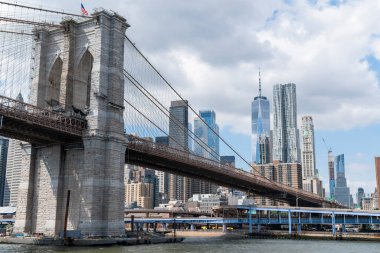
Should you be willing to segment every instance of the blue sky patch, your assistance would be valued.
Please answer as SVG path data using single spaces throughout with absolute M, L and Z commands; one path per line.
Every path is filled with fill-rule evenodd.
M 376 74 L 377 79 L 380 84 L 380 61 L 373 55 L 369 55 L 364 59 L 368 62 L 370 70 L 375 72 Z

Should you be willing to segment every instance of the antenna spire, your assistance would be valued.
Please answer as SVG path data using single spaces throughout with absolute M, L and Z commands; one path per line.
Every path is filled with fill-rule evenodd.
M 261 71 L 259 68 L 259 96 L 261 99 Z

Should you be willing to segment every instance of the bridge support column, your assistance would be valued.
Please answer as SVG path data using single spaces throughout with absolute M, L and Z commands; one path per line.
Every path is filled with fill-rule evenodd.
M 124 107 L 124 82 L 123 71 L 125 31 L 127 27 L 126 20 L 118 15 L 102 11 L 94 14 L 94 18 L 82 23 L 71 21 L 65 21 L 61 28 L 50 31 L 44 30 L 35 32 L 36 61 L 35 74 L 32 81 L 31 102 L 40 107 L 50 109 L 52 102 L 57 103 L 69 114 L 76 111 L 86 112 L 87 127 L 82 134 L 82 143 L 67 143 L 60 145 L 52 145 L 31 149 L 32 157 L 29 161 L 30 170 L 23 173 L 15 227 L 16 232 L 37 232 L 52 236 L 59 235 L 63 227 L 67 191 L 71 190 L 70 206 L 68 214 L 68 230 L 81 230 L 82 235 L 107 236 L 124 236 L 124 181 L 125 143 L 123 113 Z
M 252 234 L 253 233 L 252 228 L 252 224 L 253 226 L 252 221 L 252 209 L 250 206 L 249 211 L 249 233 Z
M 194 231 L 195 230 L 194 225 L 195 224 L 191 224 L 190 229 L 192 231 Z
M 342 232 L 346 232 L 346 216 L 344 213 L 343 217 Z
M 335 214 L 336 213 L 332 212 L 332 231 L 334 238 L 336 235 L 336 229 L 335 218 Z
M 226 224 L 223 224 L 222 229 L 223 232 L 227 232 L 227 228 Z
M 292 233 L 292 225 L 291 212 L 292 211 L 288 210 L 288 226 L 289 226 L 288 230 L 288 234 L 291 235 Z
M 301 221 L 301 214 L 302 213 L 298 212 L 298 217 L 297 232 L 299 234 L 301 234 L 301 230 L 302 226 Z
M 297 225 L 297 233 L 300 234 L 301 234 L 302 226 L 299 222 Z

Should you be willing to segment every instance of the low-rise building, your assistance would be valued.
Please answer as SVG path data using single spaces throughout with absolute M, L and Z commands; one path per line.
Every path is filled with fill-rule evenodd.
M 303 190 L 316 194 L 322 197 L 324 197 L 323 192 L 323 188 L 322 181 L 317 177 L 310 177 L 312 178 L 307 178 L 302 180 L 302 186 Z
M 362 210 L 373 210 L 373 198 L 371 197 L 363 197 L 361 200 Z
M 379 210 L 378 199 L 378 192 L 376 188 L 375 191 L 375 192 L 371 194 L 371 196 L 373 199 L 373 210 Z
M 199 208 L 200 212 L 205 213 L 212 213 L 212 207 L 217 206 L 227 205 L 228 204 L 226 196 L 222 195 L 214 194 L 194 194 L 192 198 L 192 201 L 195 202 L 199 202 Z

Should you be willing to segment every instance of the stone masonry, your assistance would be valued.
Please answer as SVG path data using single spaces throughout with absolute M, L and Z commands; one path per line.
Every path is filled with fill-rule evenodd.
M 124 84 L 123 71 L 125 30 L 128 26 L 125 19 L 115 14 L 102 11 L 94 14 L 94 18 L 84 22 L 64 21 L 62 28 L 50 30 L 39 29 L 35 31 L 35 64 L 30 101 L 39 107 L 53 109 L 59 108 L 65 115 L 79 110 L 86 113 L 88 127 L 83 133 L 83 143 L 68 143 L 45 146 L 26 145 L 24 149 L 22 179 L 18 201 L 14 232 L 43 233 L 54 237 L 63 231 L 67 192 L 71 191 L 68 221 L 68 229 L 81 231 L 83 236 L 124 236 L 124 171 L 125 143 L 123 118 L 124 102 Z

